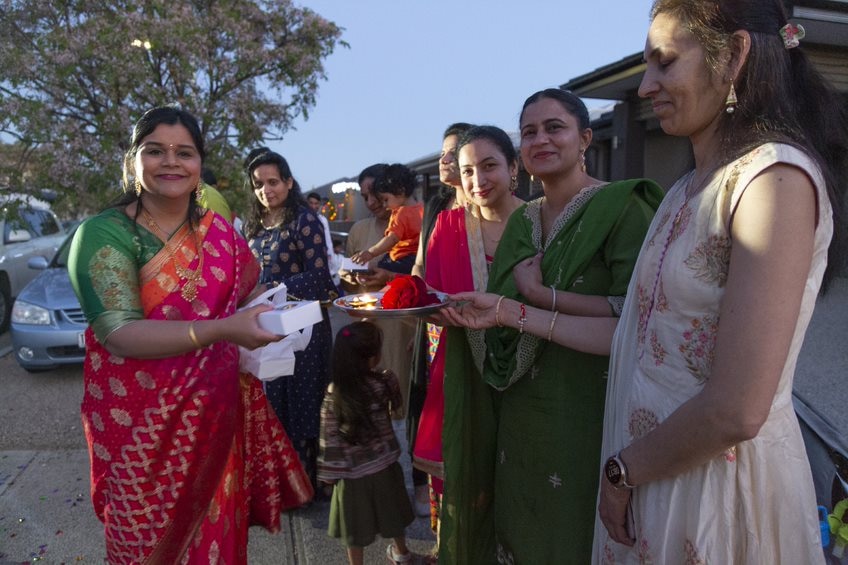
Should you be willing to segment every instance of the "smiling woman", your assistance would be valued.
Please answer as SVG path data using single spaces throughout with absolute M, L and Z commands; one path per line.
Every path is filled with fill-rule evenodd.
M 480 379 L 446 380 L 445 409 L 443 443 L 447 487 L 441 534 L 442 549 L 457 563 L 489 563 L 497 559 L 519 563 L 587 563 L 591 556 L 602 425 L 611 332 L 584 332 L 592 347 L 582 348 L 562 343 L 560 320 L 571 314 L 611 328 L 621 310 L 638 251 L 663 191 L 654 183 L 643 179 L 606 183 L 592 177 L 585 171 L 584 152 L 592 138 L 586 106 L 576 95 L 556 88 L 531 94 L 520 114 L 521 156 L 527 171 L 541 179 L 545 196 L 516 209 L 509 218 L 494 255 L 487 286 L 481 287 L 499 295 L 459 294 L 468 298 L 487 296 L 487 324 L 470 324 L 468 319 L 452 319 L 460 325 L 491 330 L 469 333 L 467 351 L 456 351 L 456 332 L 448 335 L 448 360 L 455 354 L 454 366 L 478 367 Z M 493 180 L 486 173 L 485 145 L 460 149 L 460 163 L 469 194 L 483 204 L 482 193 L 495 194 Z
M 255 195 L 244 229 L 248 244 L 260 269 L 259 282 L 268 288 L 284 283 L 290 298 L 298 300 L 316 300 L 328 303 L 339 295 L 330 274 L 324 228 L 315 213 L 307 205 L 287 161 L 282 155 L 266 150 L 259 150 L 247 157 L 245 167 L 245 188 Z M 297 354 L 293 375 L 266 382 L 265 387 L 269 401 L 291 437 L 313 484 L 317 489 L 316 468 L 321 403 L 328 380 L 328 362 L 326 353 L 330 347 L 332 338 L 328 310 L 322 307 L 322 321 L 312 327 L 312 335 L 306 350 Z
M 208 563 L 213 555 L 232 563 L 245 563 L 248 525 L 258 523 L 275 532 L 280 527 L 280 510 L 304 503 L 313 492 L 280 422 L 271 414 L 259 381 L 249 374 L 239 374 L 237 344 L 250 349 L 281 339 L 261 329 L 256 318 L 267 306 L 237 310 L 253 293 L 260 275 L 245 242 L 224 218 L 195 204 L 204 147 L 198 123 L 190 113 L 165 106 L 146 112 L 136 125 L 124 164 L 125 194 L 111 207 L 78 227 L 70 250 L 69 275 L 90 327 L 86 330 L 85 391 L 81 414 L 91 457 L 92 503 L 104 527 L 109 563 Z

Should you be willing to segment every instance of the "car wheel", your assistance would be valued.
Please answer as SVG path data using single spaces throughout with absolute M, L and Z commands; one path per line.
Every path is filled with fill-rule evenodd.
M 6 274 L 0 275 L 0 333 L 4 333 L 8 330 L 10 322 L 10 315 L 12 303 L 11 296 L 10 287 L 5 275 Z

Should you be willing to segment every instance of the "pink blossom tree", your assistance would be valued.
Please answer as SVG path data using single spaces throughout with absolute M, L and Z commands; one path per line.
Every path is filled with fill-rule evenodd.
M 150 0 L 146 2 L 83 0 L 12 0 L 0 3 L 0 140 L 5 142 L 0 158 L 0 182 L 22 191 L 50 187 L 69 197 L 57 199 L 60 208 L 88 211 L 98 209 L 118 193 L 121 160 L 128 143 L 132 124 L 145 110 L 158 105 L 178 103 L 199 117 L 206 140 L 210 165 L 220 178 L 236 180 L 242 155 L 253 146 L 282 136 L 296 116 L 308 117 L 308 110 L 315 105 L 319 80 L 326 78 L 322 61 L 342 42 L 341 28 L 307 8 L 296 6 L 289 0 Z

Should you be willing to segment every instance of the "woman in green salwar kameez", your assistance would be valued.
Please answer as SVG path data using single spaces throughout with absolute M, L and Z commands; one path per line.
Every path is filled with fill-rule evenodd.
M 495 324 L 522 328 L 494 327 L 486 331 L 470 332 L 468 340 L 449 340 L 446 365 L 443 446 L 446 477 L 439 561 L 447 563 L 588 563 L 591 558 L 610 332 L 586 335 L 587 346 L 583 352 L 556 345 L 557 313 L 597 318 L 601 328 L 619 314 L 638 252 L 663 191 L 647 179 L 604 183 L 586 174 L 584 154 L 592 136 L 586 107 L 575 95 L 555 88 L 538 92 L 526 100 L 521 116 L 521 154 L 526 169 L 541 180 L 546 195 L 519 208 L 511 216 L 496 252 L 487 291 L 520 302 L 517 320 L 506 320 L 507 309 L 495 304 Z M 525 326 L 524 303 L 551 311 L 549 326 Z M 456 316 L 450 321 L 474 327 L 467 318 Z

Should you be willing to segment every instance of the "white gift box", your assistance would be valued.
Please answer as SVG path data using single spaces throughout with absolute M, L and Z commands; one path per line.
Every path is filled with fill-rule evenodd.
M 347 257 L 343 257 L 340 265 L 339 270 L 343 271 L 354 272 L 361 272 L 370 270 L 368 264 L 360 264 L 353 261 Z
M 264 329 L 279 335 L 288 335 L 322 321 L 321 307 L 318 301 L 300 301 L 298 302 L 287 302 L 277 306 L 272 310 L 260 313 L 258 319 L 260 326 Z
M 274 305 L 275 310 L 264 312 L 259 315 L 259 322 L 262 327 L 275 333 L 287 335 L 282 341 L 270 343 L 266 346 L 250 350 L 240 346 L 240 358 L 239 367 L 241 371 L 250 373 L 261 380 L 266 381 L 294 374 L 295 352 L 304 350 L 310 342 L 313 324 L 322 320 L 319 302 L 286 302 L 286 286 L 282 284 L 267 291 L 249 303 L 246 307 L 262 304 Z

